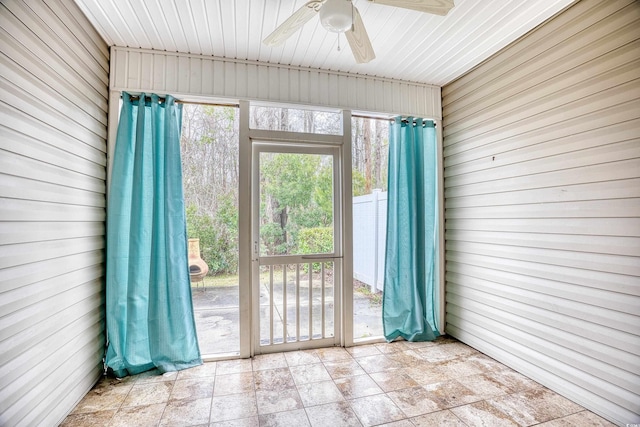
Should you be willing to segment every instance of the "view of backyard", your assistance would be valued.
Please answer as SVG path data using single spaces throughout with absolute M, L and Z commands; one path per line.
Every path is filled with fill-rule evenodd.
M 208 264 L 209 272 L 202 280 L 192 282 L 192 294 L 200 347 L 203 354 L 237 353 L 239 348 L 238 227 L 238 112 L 236 108 L 194 105 L 184 105 L 182 141 L 183 179 L 189 238 L 199 238 L 200 256 Z M 330 156 L 264 152 L 260 158 L 260 254 L 269 255 L 329 253 L 333 251 L 333 171 Z M 261 312 L 274 329 L 273 342 L 284 342 L 299 335 L 299 339 L 322 333 L 327 337 L 333 334 L 333 298 L 332 263 L 326 263 L 325 280 L 319 278 L 319 263 L 311 264 L 287 265 L 283 276 L 282 266 L 274 266 L 272 272 L 262 266 L 260 281 L 260 298 Z M 358 196 L 370 194 L 376 189 L 386 189 L 388 126 L 387 121 L 353 118 L 353 195 Z M 341 133 L 340 114 L 268 107 L 251 107 L 251 127 L 263 129 L 332 134 Z M 361 274 L 354 277 L 354 339 L 382 336 L 380 288 Z M 316 317 L 310 317 L 309 305 L 315 310 L 324 310 L 329 323 L 324 322 L 324 331 L 319 332 Z M 354 222 L 354 236 L 365 234 L 371 230 L 357 228 L 366 225 Z M 278 309 L 269 311 L 270 297 Z M 371 265 L 379 265 L 371 258 Z M 300 306 L 295 307 L 296 297 Z

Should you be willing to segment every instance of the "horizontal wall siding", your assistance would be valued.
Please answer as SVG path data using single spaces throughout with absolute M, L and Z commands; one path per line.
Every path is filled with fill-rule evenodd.
M 148 92 L 193 97 L 241 99 L 296 104 L 374 112 L 420 116 L 436 119 L 441 119 L 441 99 L 439 87 L 417 83 L 398 81 L 367 76 L 280 65 L 267 64 L 255 61 L 247 61 L 186 54 L 117 47 L 112 47 L 111 89 L 117 91 Z
M 582 0 L 443 89 L 446 256 L 446 292 L 447 332 L 619 425 L 640 422 L 640 4 L 629 0 L 606 1 Z
M 101 376 L 104 341 L 104 260 L 106 151 L 109 49 L 73 2 L 58 0 L 8 0 L 0 5 L 0 181 L 0 426 L 57 425 Z

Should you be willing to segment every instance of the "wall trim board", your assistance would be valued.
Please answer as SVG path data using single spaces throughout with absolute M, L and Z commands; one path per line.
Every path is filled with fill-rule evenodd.
M 247 100 L 294 104 L 369 112 L 419 116 L 431 119 L 441 119 L 441 102 L 440 87 L 421 83 L 394 80 L 385 78 L 293 66 L 268 64 L 257 61 L 244 60 L 112 46 L 111 53 L 110 89 L 115 91 L 150 92 L 173 95 L 180 98 Z

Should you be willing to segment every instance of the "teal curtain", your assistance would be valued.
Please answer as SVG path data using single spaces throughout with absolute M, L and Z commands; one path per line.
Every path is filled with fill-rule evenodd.
M 106 311 L 108 344 L 105 364 L 119 377 L 136 374 L 154 368 L 164 372 L 179 370 L 202 364 L 195 328 L 188 265 L 186 223 L 182 185 L 182 173 L 180 155 L 180 138 L 182 109 L 172 96 L 166 96 L 163 103 L 157 95 L 142 95 L 136 100 L 124 92 L 114 155 L 107 213 Z
M 427 341 L 435 339 L 439 334 L 436 324 L 438 306 L 436 287 L 437 198 L 436 189 L 436 138 L 434 122 L 410 118 L 405 121 L 397 117 L 390 126 L 389 139 L 387 222 L 383 304 L 383 324 L 385 337 L 388 342 L 400 337 L 410 341 Z

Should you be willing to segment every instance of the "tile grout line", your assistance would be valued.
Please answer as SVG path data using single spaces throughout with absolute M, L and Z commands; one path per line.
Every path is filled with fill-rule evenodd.
M 409 348 L 400 351 L 384 352 L 380 351 L 375 354 L 367 354 L 360 357 L 356 357 L 345 349 L 341 349 L 348 352 L 348 358 L 342 359 L 342 355 L 333 350 L 325 353 L 311 352 L 316 359 L 309 360 L 305 357 L 292 356 L 291 362 L 283 352 L 277 353 L 284 362 L 282 366 L 287 368 L 286 373 L 292 378 L 294 387 L 301 402 L 301 409 L 305 409 L 305 418 L 310 425 L 312 418 L 308 409 L 314 407 L 342 402 L 346 402 L 356 419 L 364 424 L 362 420 L 354 410 L 353 402 L 359 398 L 377 395 L 384 395 L 399 412 L 403 417 L 397 421 L 405 420 L 409 423 L 413 423 L 412 419 L 426 415 L 446 411 L 463 425 L 468 425 L 453 409 L 480 404 L 490 406 L 506 416 L 510 420 L 515 422 L 511 415 L 490 403 L 491 400 L 521 397 L 526 400 L 527 394 L 540 388 L 549 393 L 555 393 L 540 384 L 523 382 L 518 383 L 520 387 L 516 388 L 511 381 L 503 382 L 498 379 L 495 380 L 512 390 L 511 392 L 501 389 L 501 393 L 493 395 L 491 393 L 493 389 L 485 393 L 480 388 L 477 395 L 471 386 L 476 383 L 464 382 L 467 377 L 485 376 L 503 371 L 497 366 L 482 363 L 478 364 L 473 359 L 471 364 L 477 367 L 482 372 L 469 374 L 466 368 L 461 370 L 462 376 L 454 375 L 459 369 L 442 371 L 446 380 L 438 381 L 432 384 L 448 381 L 455 381 L 474 392 L 470 397 L 483 396 L 477 400 L 464 403 L 455 399 L 449 403 L 455 403 L 455 405 L 430 411 L 413 416 L 409 416 L 389 394 L 410 387 L 386 390 L 371 376 L 377 372 L 367 372 L 363 366 L 372 367 L 371 363 L 363 364 L 366 357 L 373 356 L 382 356 L 400 364 L 406 368 L 411 361 L 403 359 L 402 354 L 414 350 Z M 314 400 L 309 400 L 310 405 L 306 406 L 300 393 L 302 383 L 298 384 L 293 378 L 292 363 L 303 361 L 294 366 L 311 366 L 318 363 L 329 376 L 327 380 L 340 392 L 340 400 L 322 403 L 316 405 Z M 164 402 L 157 402 L 164 404 L 156 425 L 161 425 L 169 410 L 168 406 L 171 402 L 172 393 L 176 390 L 177 382 L 180 377 L 179 372 L 177 375 L 168 381 L 149 380 L 146 376 L 142 378 L 131 378 L 131 385 L 122 385 L 130 387 L 108 420 L 106 425 L 114 425 L 116 417 L 129 406 L 124 406 L 129 396 L 135 396 L 131 393 L 138 386 L 168 383 L 168 396 Z M 343 392 L 338 386 L 337 381 L 344 378 L 354 378 L 360 376 L 365 377 L 381 391 L 362 396 L 347 398 Z M 256 373 L 260 371 L 278 369 L 272 360 L 266 359 L 264 363 L 254 364 L 255 360 L 251 360 L 252 396 L 256 406 L 256 415 L 259 424 L 261 417 L 272 414 L 259 414 L 257 404 L 258 397 L 257 392 Z M 560 419 L 582 413 L 591 413 L 585 408 L 577 404 L 564 409 L 561 414 L 549 420 L 536 422 L 536 424 Z M 209 406 L 208 423 L 212 423 L 213 400 L 220 370 L 217 362 L 209 362 L 215 364 Z M 435 362 L 431 362 L 421 354 L 422 360 L 431 364 L 438 364 L 444 362 L 460 362 L 471 356 L 462 354 Z M 344 372 L 349 374 L 335 379 L 330 372 L 329 365 L 335 366 L 341 363 L 345 363 Z M 393 366 L 388 366 L 379 373 L 392 373 L 398 370 Z M 422 389 L 429 386 L 414 379 Z M 117 383 L 108 382 L 109 388 L 118 387 Z M 310 384 L 326 381 L 322 379 L 308 382 Z M 293 410 L 281 410 L 273 413 L 274 414 L 288 412 Z M 467 419 L 467 411 L 458 411 Z M 107 377 L 105 375 L 100 382 L 106 384 Z M 352 374 L 356 368 L 360 370 L 356 375 Z M 422 379 L 429 381 L 429 376 Z M 394 354 L 400 356 L 396 358 L 392 357 Z M 256 366 L 264 368 L 255 370 Z M 409 378 L 413 378 L 410 374 L 406 373 Z M 424 369 L 429 369 L 427 364 Z M 404 372 L 402 367 L 399 372 Z M 196 400 L 188 398 L 184 400 Z M 352 361 L 356 363 L 351 365 Z M 316 378 L 312 376 L 308 378 Z M 93 411 L 89 414 L 97 412 Z
M 212 423 L 211 418 L 212 418 L 213 404 L 213 400 L 215 396 L 215 391 L 218 380 L 218 370 L 219 366 L 218 362 L 207 362 L 210 363 L 215 363 L 215 370 L 213 374 L 213 383 L 211 389 L 211 396 L 209 406 L 209 413 L 207 425 L 209 425 Z

